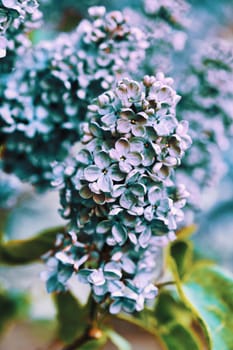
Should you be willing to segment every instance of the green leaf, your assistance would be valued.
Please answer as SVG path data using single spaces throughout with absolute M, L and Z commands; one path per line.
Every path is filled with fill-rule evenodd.
M 157 335 L 162 341 L 164 348 L 168 350 L 185 350 L 189 349 L 196 350 L 201 350 L 200 342 L 192 328 L 192 323 L 193 317 L 183 304 L 173 296 L 167 292 L 164 292 L 159 295 L 155 310 L 154 315 L 158 323 L 157 326 Z
M 0 244 L 0 263 L 13 265 L 18 264 L 24 264 L 32 262 L 40 259 L 42 255 L 51 249 L 54 245 L 55 240 L 58 233 L 64 232 L 64 226 L 57 227 L 46 230 L 43 231 L 34 237 L 29 239 L 21 240 L 13 240 Z
M 156 337 L 159 341 L 163 349 L 168 350 L 185 350 L 189 349 L 196 350 L 202 350 L 199 338 L 192 327 L 193 315 L 179 299 L 175 293 L 168 291 L 163 291 L 159 294 L 154 310 L 146 309 L 139 313 L 134 317 L 124 316 L 120 315 L 120 318 L 137 325 Z
M 176 234 L 179 240 L 180 239 L 184 239 L 188 238 L 193 235 L 196 231 L 197 230 L 197 226 L 193 224 L 194 225 L 188 225 L 190 226 L 183 227 L 176 232 Z
M 70 343 L 82 336 L 86 330 L 88 326 L 89 304 L 83 306 L 79 302 L 71 293 L 67 291 L 62 293 L 54 294 L 54 300 L 57 310 L 58 330 L 58 334 L 61 339 L 66 343 Z
M 233 349 L 233 320 L 232 316 L 233 312 L 233 276 L 228 275 L 227 273 L 215 266 L 201 266 L 199 265 L 194 268 L 182 286 L 183 292 L 188 302 L 196 311 L 203 322 L 211 340 L 210 349 L 215 350 L 228 350 Z
M 87 342 L 82 346 L 77 348 L 77 350 L 98 350 L 102 348 L 107 342 L 107 338 L 104 334 L 100 339 L 96 340 L 91 340 Z
M 180 263 L 178 254 L 174 254 L 174 250 L 171 249 L 168 259 L 174 278 L 177 284 L 177 288 L 181 298 L 185 304 L 193 313 L 204 331 L 208 345 L 208 349 L 215 350 L 228 350 L 232 348 L 233 340 L 233 321 L 231 316 L 233 311 L 233 277 L 213 264 L 201 260 L 192 264 L 192 265 L 183 278 L 181 278 L 180 269 Z
M 183 325 L 188 327 L 191 325 L 192 321 L 192 316 L 189 311 L 181 301 L 179 300 L 177 295 L 173 292 L 168 291 L 164 291 L 159 294 L 153 314 L 154 315 L 157 322 L 157 326 L 162 326 L 167 324 L 170 322 L 174 323 L 175 320 L 177 320 Z
M 196 350 L 201 350 L 201 348 L 196 336 L 195 335 L 193 331 L 186 328 L 180 324 L 174 324 L 172 327 L 171 325 L 162 331 L 159 332 L 159 336 L 162 340 L 164 346 L 166 350 L 185 350 L 189 349 Z
M 211 349 L 211 339 L 205 324 L 196 309 L 194 308 L 192 304 L 190 304 L 183 291 L 182 286 L 182 281 L 181 281 L 177 265 L 174 255 L 173 257 L 171 251 L 169 255 L 169 252 L 167 256 L 168 264 L 169 266 L 173 275 L 173 277 L 176 283 L 177 290 L 181 299 L 183 302 L 189 309 L 193 314 L 193 315 L 196 319 L 202 328 L 207 342 L 208 344 L 208 349 Z
M 132 349 L 131 346 L 128 341 L 119 334 L 114 331 L 115 330 L 110 329 L 105 332 L 106 333 L 108 337 L 111 341 L 117 348 L 117 349 L 122 350 L 130 350 Z
M 8 217 L 10 211 L 6 209 L 0 209 L 0 242 L 1 242 L 4 236 L 4 232 L 6 224 Z
M 170 248 L 170 252 L 173 258 L 175 259 L 177 267 L 177 270 L 181 279 L 185 276 L 186 272 L 190 271 L 191 265 L 192 267 L 193 257 L 193 246 L 192 242 L 188 241 L 180 240 L 178 240 L 173 243 L 172 243 Z
M 29 302 L 26 296 L 22 293 L 10 291 L 0 290 L 0 333 L 2 333 L 9 322 L 16 319 L 20 318 L 26 315 L 28 310 L 29 304 Z

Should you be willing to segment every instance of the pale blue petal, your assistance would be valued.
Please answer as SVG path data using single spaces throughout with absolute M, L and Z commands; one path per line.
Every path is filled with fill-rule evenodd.
M 88 181 L 93 182 L 97 180 L 101 173 L 101 171 L 97 166 L 91 165 L 93 166 L 88 166 L 88 167 L 84 169 L 84 178 Z

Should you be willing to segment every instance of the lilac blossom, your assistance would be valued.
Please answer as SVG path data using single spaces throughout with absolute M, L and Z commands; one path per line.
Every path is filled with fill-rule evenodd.
M 17 0 L 13 1 L 5 0 L 1 0 L 0 3 L 1 18 L 0 29 L 0 50 L 1 70 L 8 73 L 12 70 L 14 62 L 17 58 L 17 55 L 23 55 L 28 47 L 30 47 L 30 41 L 27 36 L 27 33 L 41 25 L 42 14 L 38 9 L 38 4 L 37 0 Z
M 204 47 L 191 63 L 189 70 L 186 74 L 188 77 L 186 84 L 180 83 L 180 92 L 182 95 L 182 100 L 178 107 L 178 113 L 181 117 L 185 116 L 189 122 L 190 128 L 190 132 L 193 142 L 192 148 L 185 156 L 180 167 L 177 172 L 179 178 L 186 183 L 191 190 L 191 195 L 189 201 L 190 207 L 197 208 L 201 206 L 201 193 L 211 185 L 216 185 L 226 171 L 226 165 L 224 165 L 222 154 L 229 146 L 229 142 L 232 137 L 233 125 L 233 87 L 232 83 L 233 79 L 233 49 L 232 45 L 223 41 L 217 41 Z
M 183 186 L 173 182 L 172 177 L 191 142 L 186 123 L 176 120 L 176 106 L 180 98 L 172 87 L 173 81 L 160 73 L 154 77 L 146 76 L 141 83 L 125 78 L 118 82 L 115 88 L 100 95 L 89 107 L 89 114 L 86 122 L 82 125 L 84 134 L 79 150 L 73 159 L 68 159 L 66 163 L 55 163 L 54 168 L 54 184 L 60 187 L 61 215 L 69 221 L 69 229 L 75 236 L 68 245 L 64 243 L 55 256 L 50 255 L 49 261 L 57 258 L 60 263 L 48 271 L 47 281 L 49 291 L 53 282 L 55 290 L 60 289 L 61 272 L 61 263 L 65 267 L 63 289 L 67 288 L 70 267 L 81 281 L 90 285 L 94 299 L 105 308 L 105 303 L 109 304 L 111 314 L 123 310 L 128 312 L 141 311 L 149 300 L 154 299 L 158 291 L 153 284 L 155 267 L 160 265 L 154 259 L 154 255 L 171 240 L 175 240 L 175 231 L 183 218 L 183 210 L 188 193 Z M 143 119 L 143 133 L 135 137 L 135 129 L 126 125 L 126 129 L 122 126 L 126 120 L 133 125 L 138 116 Z M 151 157 L 143 159 L 149 147 Z M 109 141 L 97 143 L 99 137 Z
M 8 172 L 15 172 L 23 181 L 28 181 L 40 189 L 48 189 L 52 177 L 51 162 L 55 160 L 62 161 L 68 154 L 70 148 L 80 137 L 80 122 L 86 119 L 87 111 L 87 106 L 94 97 L 115 84 L 115 80 L 123 75 L 131 76 L 137 71 L 137 67 L 145 57 L 145 52 L 148 45 L 146 37 L 142 30 L 130 24 L 121 12 L 115 11 L 107 13 L 105 7 L 93 7 L 89 9 L 90 20 L 83 20 L 74 31 L 68 34 L 61 34 L 52 42 L 47 41 L 42 42 L 24 55 L 24 60 L 18 62 L 3 92 L 3 96 L 0 106 L 0 117 L 1 133 L 5 140 L 5 154 L 3 165 Z M 109 96 L 105 94 L 100 105 L 103 114 L 107 117 L 105 107 L 112 108 L 108 103 Z M 134 87 L 128 90 L 128 98 L 119 88 L 117 92 L 130 101 L 135 92 Z M 104 133 L 97 123 L 89 126 L 91 133 Z M 101 143 L 100 138 L 96 138 L 93 149 L 98 146 L 96 142 Z M 108 179 L 107 175 L 102 179 Z M 138 116 L 141 122 L 142 117 Z M 86 133 L 86 138 L 90 137 Z
M 189 18 L 189 4 L 184 0 L 158 0 L 154 1 L 146 0 L 142 0 L 142 8 L 140 12 L 131 8 L 125 8 L 124 13 L 131 19 L 133 23 L 137 23 L 147 33 L 147 37 L 149 44 L 146 58 L 141 68 L 145 74 L 156 74 L 154 73 L 161 70 L 169 74 L 173 69 L 175 70 L 173 59 L 174 54 L 183 51 L 185 47 L 187 39 L 188 30 L 190 26 L 191 22 Z

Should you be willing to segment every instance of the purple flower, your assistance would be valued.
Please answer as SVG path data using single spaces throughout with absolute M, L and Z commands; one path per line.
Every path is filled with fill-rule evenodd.
M 135 81 L 130 80 L 126 78 L 125 77 L 118 85 L 116 89 L 116 94 L 119 99 L 120 99 L 122 106 L 128 108 L 132 106 L 132 104 L 139 102 L 141 98 L 142 94 L 141 88 L 139 84 Z
M 145 133 L 145 127 L 144 127 L 147 121 L 148 117 L 146 113 L 142 112 L 140 112 L 136 114 L 133 110 L 129 108 L 124 108 L 126 109 L 122 109 L 122 111 L 120 114 L 121 119 L 118 119 L 117 124 L 117 131 L 121 134 L 126 134 L 130 132 L 135 136 L 143 136 Z
M 113 187 L 113 181 L 121 181 L 123 178 L 123 176 L 116 166 L 116 164 L 112 164 L 112 160 L 106 152 L 101 151 L 94 155 L 94 165 L 91 165 L 84 169 L 84 179 L 92 183 L 93 183 L 92 190 L 97 193 L 104 192 L 108 193 L 112 191 Z
M 142 161 L 142 157 L 139 153 L 130 151 L 130 145 L 129 141 L 125 138 L 121 138 L 115 142 L 115 148 L 110 150 L 109 154 L 110 154 L 111 158 L 119 162 L 119 167 L 121 171 L 125 173 L 129 173 L 133 168 L 134 167 L 138 166 Z

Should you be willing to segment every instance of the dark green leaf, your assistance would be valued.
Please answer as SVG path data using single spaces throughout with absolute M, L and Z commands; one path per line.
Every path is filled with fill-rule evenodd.
M 0 240 L 1 242 L 4 236 L 4 234 L 6 223 L 8 218 L 9 212 L 10 211 L 6 209 L 4 210 L 5 209 L 0 209 Z
M 185 350 L 189 349 L 196 350 L 201 350 L 199 340 L 194 332 L 192 328 L 192 321 L 193 317 L 183 304 L 170 294 L 168 292 L 164 292 L 159 295 L 155 310 L 155 317 L 158 323 L 157 326 L 157 336 L 163 341 L 164 347 L 168 350 Z
M 163 348 L 167 350 L 185 350 L 189 349 L 196 350 L 202 350 L 200 343 L 200 341 L 192 327 L 193 315 L 178 298 L 177 294 L 165 291 L 159 294 L 154 310 L 145 309 L 145 310 L 137 314 L 136 318 L 128 317 L 128 321 L 138 325 L 156 337 L 160 342 Z
M 193 246 L 191 242 L 187 241 L 178 240 L 171 244 L 170 251 L 172 256 L 175 260 L 177 265 L 177 269 L 179 274 L 179 277 L 182 279 L 185 275 L 186 272 L 189 272 L 192 265 L 193 250 Z
M 162 325 L 166 324 L 169 322 L 175 323 L 173 322 L 177 319 L 179 323 L 188 327 L 191 325 L 192 320 L 192 316 L 189 311 L 185 306 L 178 298 L 173 291 L 173 295 L 168 291 L 164 291 L 159 294 L 154 312 L 153 312 L 158 324 Z
M 91 340 L 86 343 L 82 346 L 77 348 L 77 350 L 100 350 L 107 342 L 107 338 L 104 334 L 100 339 L 96 340 Z
M 166 349 L 169 350 L 185 350 L 190 349 L 195 350 L 199 350 L 203 349 L 199 346 L 199 343 L 194 333 L 190 330 L 186 328 L 180 324 L 174 324 L 174 325 L 166 328 L 162 331 L 159 332 L 159 336 L 162 340 Z
M 24 264 L 32 262 L 40 259 L 41 255 L 42 255 L 51 249 L 54 245 L 55 240 L 58 233 L 64 232 L 64 228 L 62 225 L 61 227 L 57 227 L 50 229 L 44 231 L 32 238 L 23 240 L 12 240 L 7 242 L 0 245 L 0 263 L 13 265 L 16 264 Z
M 18 292 L 6 291 L 0 290 L 0 333 L 4 330 L 5 326 L 12 320 L 17 319 L 22 317 L 27 313 L 28 309 L 29 303 L 26 296 L 23 294 Z
M 72 343 L 76 339 L 82 336 L 86 330 L 88 326 L 89 304 L 83 306 L 79 302 L 70 292 L 63 292 L 54 295 L 54 299 L 57 310 L 58 328 L 58 332 L 59 336 L 64 342 L 68 343 Z

